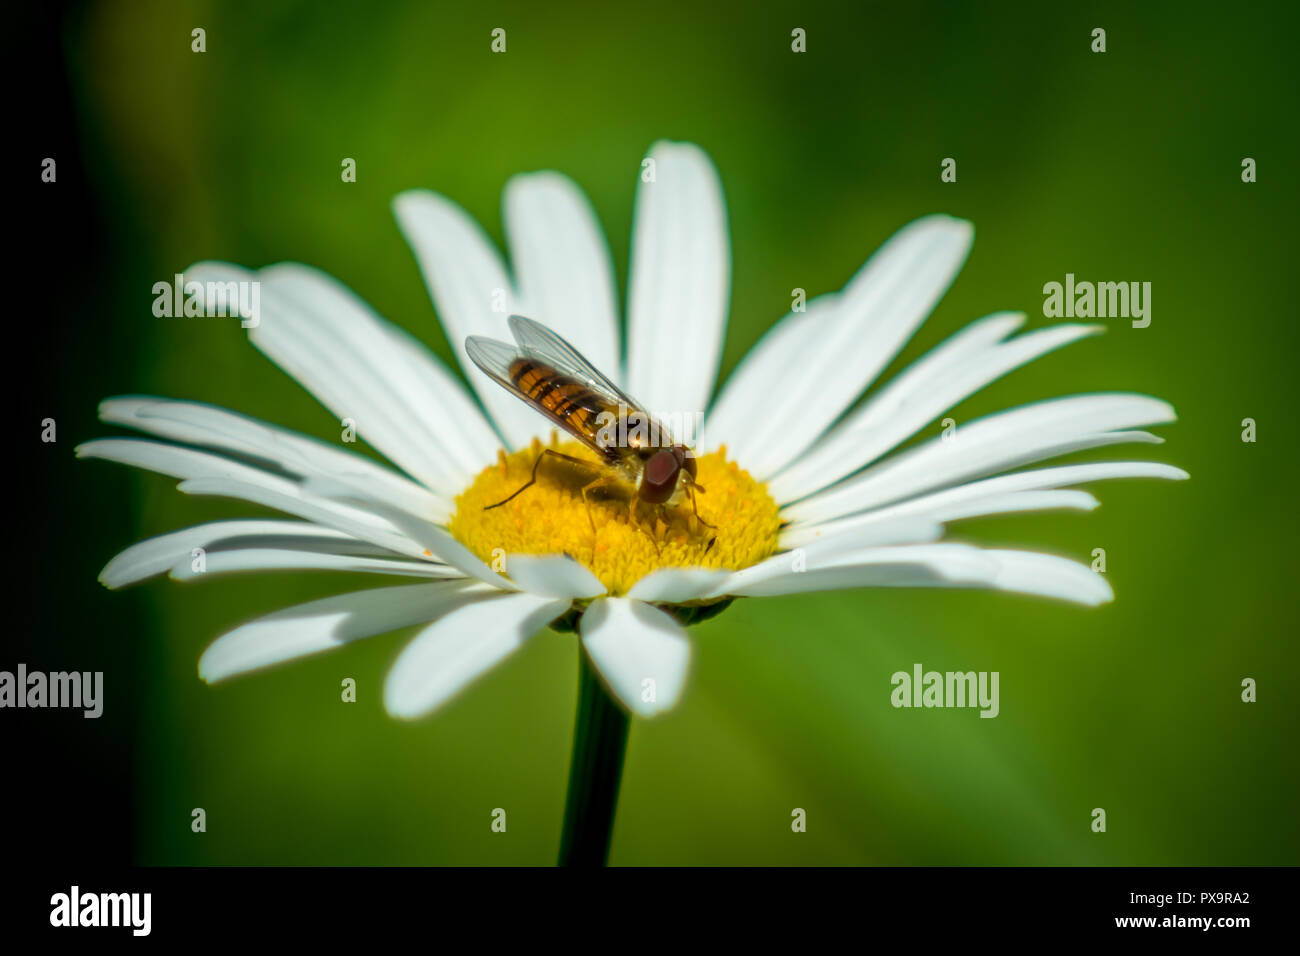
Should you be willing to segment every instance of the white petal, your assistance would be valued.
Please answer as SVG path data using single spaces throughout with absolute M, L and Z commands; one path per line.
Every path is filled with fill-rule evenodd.
M 468 335 L 484 335 L 511 343 L 507 317 L 511 313 L 529 314 L 532 306 L 517 295 L 500 256 L 485 232 L 464 210 L 446 198 L 426 190 L 412 190 L 396 196 L 392 206 L 402 232 L 412 248 L 453 351 L 469 381 L 510 448 L 525 447 L 533 437 L 545 437 L 551 429 L 546 420 L 478 369 L 465 353 L 464 342 Z
M 1055 349 L 1101 331 L 1101 327 L 1065 324 L 1039 330 L 1002 343 L 993 343 L 976 352 L 964 354 L 960 365 L 951 363 L 942 346 L 918 362 L 912 369 L 927 365 L 927 360 L 939 353 L 934 363 L 914 376 L 906 372 L 838 425 L 808 452 L 771 481 L 769 490 L 778 503 L 796 500 L 835 483 L 882 456 L 967 397 L 1011 371 Z
M 1118 478 L 1159 478 L 1169 480 L 1186 480 L 1189 476 L 1184 470 L 1165 464 L 1149 462 L 1118 461 L 1060 466 L 1014 473 L 967 483 L 907 500 L 900 503 L 821 523 L 795 523 L 781 532 L 782 547 L 796 547 L 821 538 L 870 533 L 873 525 L 893 523 L 905 518 L 922 518 L 942 522 L 1011 512 L 1063 508 L 1090 510 L 1098 505 L 1096 499 L 1084 493 L 1051 490 L 1064 486 Z
M 480 601 L 494 592 L 476 583 L 461 580 L 380 588 L 334 596 L 286 609 L 243 625 L 218 638 L 203 654 L 199 663 L 199 675 L 210 683 L 277 663 L 321 652 L 360 638 L 372 636 L 432 619 L 470 602 Z
M 301 478 L 324 477 L 366 490 L 417 515 L 440 521 L 451 512 L 450 502 L 414 482 L 355 453 L 336 448 L 324 442 L 217 407 L 199 403 L 144 396 L 125 396 L 108 399 L 100 403 L 99 412 L 102 421 L 137 429 L 180 442 L 210 447 L 238 455 L 270 461 Z
M 373 573 L 422 578 L 464 578 L 460 571 L 445 564 L 392 557 L 376 557 L 342 554 L 300 549 L 250 548 L 208 551 L 199 567 L 188 553 L 171 568 L 170 577 L 175 580 L 195 580 L 228 573 L 249 571 L 330 570 L 359 573 Z
M 446 702 L 466 686 L 519 648 L 540 629 L 563 613 L 569 605 L 568 601 L 518 593 L 493 597 L 461 607 L 442 617 L 414 638 L 401 653 L 386 678 L 384 692 L 385 708 L 394 717 L 412 719 L 422 716 Z
M 813 526 L 798 524 L 783 529 L 778 537 L 781 550 L 802 548 L 815 543 L 835 541 L 845 543 L 845 550 L 892 545 L 929 543 L 941 539 L 945 530 L 939 518 L 928 516 L 920 517 L 887 515 L 883 520 L 866 521 L 860 516 Z
M 737 454 L 751 457 L 771 433 L 762 411 L 775 383 L 785 381 L 794 369 L 799 369 L 802 352 L 811 348 L 821 326 L 830 321 L 835 312 L 838 295 L 824 295 L 808 301 L 806 312 L 789 314 L 768 330 L 727 379 L 706 417 L 699 443 L 700 451 L 711 451 L 726 445 L 729 459 L 738 460 Z
M 1099 501 L 1088 492 L 1075 490 L 1054 490 L 1050 491 L 1024 491 L 992 496 L 958 504 L 949 505 L 933 512 L 933 519 L 945 523 L 977 517 L 1039 511 L 1062 510 L 1092 511 L 1100 505 Z
M 286 263 L 244 275 L 261 283 L 261 320 L 248 334 L 254 345 L 302 384 L 341 420 L 350 418 L 360 435 L 397 465 L 435 491 L 453 497 L 491 458 L 499 444 L 478 409 L 434 355 L 405 333 L 378 316 L 346 287 L 319 271 L 298 264 Z M 199 262 L 186 272 L 197 281 L 231 274 L 231 265 Z
M 1053 509 L 1076 509 L 1090 511 L 1097 506 L 1097 499 L 1079 492 L 1052 492 L 1064 485 L 1076 485 L 1107 479 L 1131 479 L 1135 477 L 1152 477 L 1174 481 L 1187 480 L 1187 472 L 1168 464 L 1153 462 L 1094 462 L 1090 464 L 1073 464 L 1012 473 L 948 488 L 889 506 L 822 523 L 796 522 L 781 532 L 781 546 L 792 549 L 824 537 L 863 535 L 879 524 L 891 524 L 902 518 L 924 518 L 941 522 L 1021 511 L 1043 511 Z
M 994 558 L 998 564 L 998 570 L 988 585 L 992 589 L 1064 600 L 1094 607 L 1113 600 L 1113 592 L 1105 578 L 1088 567 L 1075 561 L 1055 555 L 1009 550 L 987 550 L 986 554 Z
M 270 477 L 250 481 L 235 477 L 214 476 L 188 479 L 178 484 L 177 490 L 184 494 L 238 499 L 304 518 L 322 525 L 342 530 L 354 537 L 400 554 L 419 559 L 430 557 L 451 564 L 435 552 L 431 552 L 423 541 L 416 541 L 402 530 L 385 523 L 372 511 L 313 497 L 303 491 L 302 487 L 289 482 L 277 483 Z M 427 524 L 401 512 L 413 524 Z
M 138 439 L 97 439 L 76 447 L 77 456 L 110 460 L 184 479 L 178 487 L 183 493 L 234 497 L 260 504 L 332 528 L 399 553 L 419 557 L 423 549 L 373 511 L 339 502 L 313 494 L 295 481 L 216 454 L 164 443 Z M 407 519 L 413 522 L 418 520 L 406 514 Z
M 247 542 L 281 541 L 288 537 L 303 541 L 316 540 L 321 547 L 339 547 L 358 540 L 342 532 L 305 522 L 268 519 L 215 521 L 168 533 L 136 543 L 115 556 L 100 573 L 99 580 L 107 588 L 116 589 L 145 580 L 168 571 L 183 559 L 189 558 L 195 548 L 210 549 L 225 539 L 236 539 Z
M 800 454 L 847 409 L 905 345 L 955 278 L 970 248 L 974 230 L 968 222 L 936 214 L 916 221 L 900 230 L 878 250 L 839 294 L 831 317 L 817 324 L 779 388 L 767 387 L 748 396 L 748 403 L 762 418 L 762 427 L 733 449 L 730 437 L 724 439 L 738 462 L 758 478 L 765 480 Z
M 498 574 L 440 525 L 425 521 L 397 509 L 367 500 L 359 500 L 357 505 L 370 509 L 383 516 L 401 533 L 412 541 L 428 555 L 459 570 L 467 576 L 472 577 L 501 590 L 511 591 L 518 590 L 512 582 Z M 343 501 L 353 500 L 345 490 Z
M 504 221 L 517 288 L 532 310 L 529 317 L 540 321 L 570 341 L 593 364 L 610 378 L 621 375 L 621 352 L 613 271 L 609 248 L 589 202 L 571 180 L 555 172 L 540 172 L 515 176 L 507 183 L 504 200 Z
M 581 599 L 592 598 L 606 593 L 606 588 L 588 568 L 567 556 L 512 554 L 506 557 L 506 569 L 512 581 L 522 590 L 529 593 L 556 598 Z
M 96 457 L 125 463 L 185 479 L 177 486 L 181 493 L 239 498 L 345 532 L 350 536 L 417 559 L 432 558 L 450 565 L 467 575 L 506 590 L 514 590 L 513 584 L 496 574 L 441 527 L 371 498 L 354 498 L 348 490 L 343 498 L 314 493 L 311 487 L 211 453 L 156 442 L 133 439 L 101 439 L 85 443 L 76 449 L 77 457 Z M 328 480 L 317 483 L 328 487 Z
M 1176 415 L 1167 402 L 1145 396 L 1126 394 L 1074 395 L 997 413 L 967 424 L 958 424 L 954 439 L 938 437 L 883 461 L 839 485 L 782 509 L 789 521 L 820 521 L 843 516 L 1024 464 L 1081 450 L 1124 441 L 1160 440 L 1145 433 L 1114 430 L 1173 421 Z
M 816 525 L 798 524 L 785 528 L 780 537 L 781 548 L 799 547 L 818 540 L 842 539 L 854 547 L 926 540 L 919 537 L 894 541 L 880 540 L 882 529 L 891 530 L 902 524 L 919 521 L 941 531 L 942 524 L 968 518 L 1026 512 L 1054 510 L 1074 510 L 1091 511 L 1100 504 L 1090 493 L 1080 491 L 1018 491 L 939 504 L 922 509 L 917 503 L 925 498 Z
M 653 414 L 692 416 L 705 410 L 715 382 L 726 319 L 730 282 L 730 255 L 723 192 L 715 169 L 706 154 L 693 144 L 659 141 L 648 154 L 654 165 L 654 182 L 639 180 L 636 197 L 629 284 L 627 382 L 629 393 Z
M 430 408 L 437 410 L 437 418 L 427 420 L 428 427 L 447 449 L 447 454 L 460 464 L 462 471 L 475 476 L 486 464 L 493 462 L 502 444 L 501 437 L 463 383 L 417 339 L 405 330 L 395 326 L 388 326 L 386 330 L 390 338 L 412 358 L 416 376 L 429 376 L 431 389 L 437 397 L 417 394 L 407 405 L 428 418 Z M 434 364 L 426 370 L 419 360 L 427 354 Z M 463 352 L 463 340 L 458 347 Z M 457 493 L 464 489 L 457 486 Z M 425 404 L 435 401 L 439 404 Z
M 817 562 L 810 558 L 804 571 L 794 571 L 788 552 L 734 575 L 732 581 L 717 589 L 717 595 L 759 596 L 866 587 L 928 587 L 990 589 L 1061 599 L 1091 606 L 1110 600 L 1112 596 L 1108 583 L 1085 566 L 1061 557 L 1030 552 L 982 549 L 963 544 L 943 543 L 875 548 L 836 554 L 828 560 Z
M 1116 461 L 1062 466 L 1018 472 L 967 483 L 916 497 L 896 504 L 825 522 L 796 522 L 782 532 L 782 546 L 797 546 L 813 539 L 847 533 L 857 534 L 877 523 L 892 522 L 905 517 L 917 517 L 946 522 L 972 517 L 1024 510 L 1042 510 L 1059 507 L 1095 507 L 1095 499 L 1066 499 L 1026 498 L 1021 496 L 1094 481 L 1121 478 L 1159 478 L 1169 480 L 1185 480 L 1189 475 L 1181 469 L 1161 463 L 1133 461 Z
M 629 590 L 627 597 L 649 603 L 682 603 L 698 599 L 709 593 L 731 575 L 730 571 L 718 569 L 672 567 L 659 569 L 643 577 Z
M 1027 318 L 1023 313 L 999 312 L 975 320 L 946 339 L 884 385 L 861 408 L 873 407 L 873 421 L 886 418 L 906 402 L 924 394 L 930 383 L 941 380 L 960 369 L 1022 327 Z
M 649 717 L 672 708 L 678 700 L 685 685 L 691 653 L 690 644 L 682 629 L 670 615 L 643 602 L 626 598 L 605 598 L 596 601 L 584 612 L 580 625 L 583 643 L 601 677 L 618 700 L 637 716 Z
M 303 483 L 303 493 L 316 495 L 332 504 L 358 512 L 369 519 L 383 521 L 399 535 L 405 547 L 415 549 L 404 553 L 414 553 L 437 560 L 458 570 L 463 574 L 502 590 L 518 590 L 514 584 L 494 571 L 459 541 L 443 526 L 423 519 L 365 495 L 358 496 L 351 487 L 335 485 L 326 479 Z M 201 483 L 193 480 L 180 484 L 179 489 L 185 493 L 232 495 L 283 510 L 288 510 L 276 494 L 254 489 L 235 487 L 231 482 L 206 479 Z
M 716 589 L 713 596 L 758 596 L 865 587 L 972 586 L 993 575 L 994 565 L 973 546 L 949 543 L 878 547 L 845 552 L 836 542 L 819 541 L 805 547 L 802 559 L 790 552 L 781 553 L 735 574 Z
M 299 483 L 215 454 L 157 442 L 134 439 L 101 439 L 85 443 L 76 449 L 77 457 L 97 457 L 133 465 L 184 479 L 178 487 L 181 493 L 239 498 L 332 528 L 398 553 L 417 558 L 429 557 L 450 565 L 466 575 L 505 590 L 515 590 L 514 585 L 494 572 L 440 526 L 367 496 L 357 497 L 345 486 L 338 495 L 320 493 L 319 489 L 330 489 L 331 483 L 327 478 L 313 483 Z

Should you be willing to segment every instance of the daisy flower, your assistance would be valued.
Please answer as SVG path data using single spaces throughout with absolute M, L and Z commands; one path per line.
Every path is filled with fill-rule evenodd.
M 410 579 L 291 607 L 236 628 L 215 640 L 198 662 L 201 678 L 214 682 L 406 626 L 424 625 L 398 656 L 384 684 L 385 707 L 395 717 L 414 718 L 433 711 L 548 626 L 576 631 L 601 686 L 634 715 L 650 716 L 673 707 L 687 682 L 691 648 L 684 625 L 715 613 L 733 599 L 857 587 L 981 587 L 1097 606 L 1113 597 L 1106 579 L 1068 557 L 944 541 L 945 525 L 971 517 L 1055 509 L 1090 510 L 1099 502 L 1077 486 L 1111 478 L 1186 478 L 1181 469 L 1141 460 L 1024 468 L 1068 453 L 1120 443 L 1160 441 L 1143 428 L 1175 420 L 1167 402 L 1137 394 L 1087 394 L 1055 398 L 965 422 L 951 439 L 940 435 L 896 450 L 961 401 L 1022 364 L 1100 330 L 1071 322 L 1017 335 L 1025 316 L 999 312 L 975 321 L 857 402 L 918 328 L 961 267 L 972 240 L 971 224 L 939 214 L 917 220 L 895 234 L 839 292 L 817 297 L 773 326 L 712 399 L 728 310 L 730 257 L 722 189 L 709 158 L 692 144 L 661 142 L 653 146 L 637 191 L 624 343 L 609 252 L 588 202 L 571 181 L 551 171 L 516 176 L 503 194 L 509 267 L 480 227 L 456 204 L 430 191 L 403 192 L 393 203 L 469 387 L 413 336 L 380 317 L 340 283 L 302 264 L 253 269 L 202 262 L 184 273 L 210 300 L 223 282 L 260 282 L 260 313 L 248 331 L 252 343 L 388 461 L 390 468 L 345 448 L 207 404 L 153 397 L 117 397 L 101 404 L 101 419 L 150 437 L 96 439 L 78 447 L 79 456 L 120 462 L 175 477 L 183 493 L 241 498 L 289 517 L 214 521 L 142 541 L 111 560 L 100 579 L 115 589 L 166 572 L 178 580 L 250 571 L 339 570 Z M 696 442 L 701 515 L 715 530 L 702 532 L 688 506 L 638 512 L 614 495 L 586 500 L 561 467 L 542 469 L 537 485 L 498 508 L 485 508 L 521 487 L 544 446 L 579 457 L 587 453 L 470 362 L 463 345 L 471 334 L 509 340 L 507 316 L 528 315 L 560 333 L 650 411 L 670 421 L 708 409 Z

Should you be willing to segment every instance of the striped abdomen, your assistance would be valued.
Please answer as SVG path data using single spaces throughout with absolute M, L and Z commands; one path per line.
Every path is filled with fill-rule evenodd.
M 586 437 L 591 443 L 601 446 L 597 436 L 603 423 L 597 420 L 602 411 L 618 415 L 617 408 L 612 408 L 604 397 L 551 366 L 530 358 L 518 358 L 508 367 L 511 380 L 523 394 L 542 408 L 558 422 L 575 434 Z

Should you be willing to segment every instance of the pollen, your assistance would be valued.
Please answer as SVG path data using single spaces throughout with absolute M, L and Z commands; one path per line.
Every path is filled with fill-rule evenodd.
M 588 567 L 613 595 L 625 594 L 643 576 L 665 567 L 692 567 L 739 570 L 775 554 L 780 520 L 778 508 L 765 486 L 727 458 L 725 448 L 697 457 L 697 518 L 689 496 L 682 492 L 669 505 L 652 505 L 638 500 L 634 486 L 597 461 L 596 455 L 577 442 L 557 440 L 554 434 L 548 447 L 536 439 L 530 448 L 498 455 L 498 461 L 481 472 L 455 502 L 455 511 L 448 524 L 450 532 L 479 558 L 501 570 L 501 558 L 509 554 L 566 555 Z M 546 454 L 537 469 L 536 482 L 499 507 L 489 508 L 518 492 L 528 482 L 545 447 L 584 462 L 580 464 Z

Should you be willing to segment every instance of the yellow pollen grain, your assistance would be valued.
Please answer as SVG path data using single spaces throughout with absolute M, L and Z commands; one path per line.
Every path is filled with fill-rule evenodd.
M 697 457 L 698 482 L 706 491 L 697 494 L 699 516 L 714 529 L 696 522 L 689 498 L 684 493 L 673 505 L 661 507 L 638 501 L 632 510 L 635 488 L 621 479 L 591 490 L 585 503 L 581 489 L 610 471 L 597 463 L 596 455 L 575 441 L 558 441 L 553 434 L 549 448 L 591 463 L 590 468 L 547 456 L 538 469 L 536 483 L 503 506 L 487 509 L 520 489 L 528 480 L 544 445 L 535 440 L 530 448 L 507 454 L 503 452 L 456 499 L 448 530 L 489 566 L 507 554 L 566 554 L 588 567 L 613 595 L 624 594 L 643 576 L 665 567 L 696 567 L 736 570 L 750 566 L 776 553 L 780 518 L 777 506 L 763 485 L 725 456 L 725 449 Z

